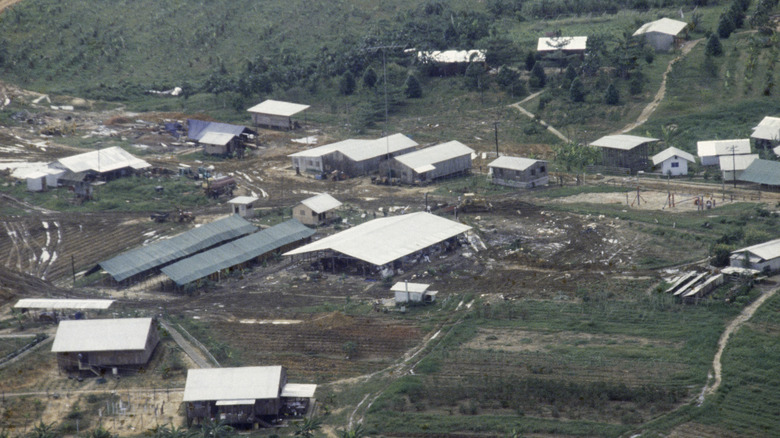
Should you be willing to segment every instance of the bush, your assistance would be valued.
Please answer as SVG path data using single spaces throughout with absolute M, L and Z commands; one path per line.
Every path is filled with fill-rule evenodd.
M 721 15 L 718 25 L 717 32 L 720 38 L 727 39 L 735 29 L 735 24 L 730 14 L 726 13 L 726 14 Z
M 581 80 L 575 77 L 571 84 L 569 91 L 570 99 L 574 102 L 584 102 L 585 98 L 585 94 L 584 87 Z
M 355 79 L 351 72 L 347 71 L 342 77 L 339 83 L 339 92 L 343 95 L 350 95 L 354 93 L 356 85 Z
M 378 78 L 376 73 L 373 68 L 369 67 L 365 71 L 362 78 L 363 85 L 367 88 L 372 88 L 376 85 Z
M 713 33 L 710 36 L 707 42 L 705 54 L 708 56 L 722 56 L 723 50 L 720 40 L 717 34 Z
M 422 90 L 421 86 L 419 82 L 414 75 L 409 75 L 406 80 L 405 85 L 404 93 L 407 98 L 422 98 Z
M 537 89 L 543 88 L 546 84 L 547 80 L 546 75 L 544 69 L 540 63 L 535 63 L 531 71 L 531 75 L 529 80 L 529 84 L 532 88 Z
M 606 91 L 604 100 L 606 104 L 611 105 L 615 105 L 619 104 L 619 92 L 617 88 L 613 82 L 608 87 Z

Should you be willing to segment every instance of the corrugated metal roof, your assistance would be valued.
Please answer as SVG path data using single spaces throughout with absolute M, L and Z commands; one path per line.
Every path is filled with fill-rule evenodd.
M 121 281 L 132 276 L 155 268 L 178 259 L 186 257 L 222 242 L 254 232 L 257 228 L 236 214 L 192 229 L 172 238 L 155 242 L 146 246 L 128 251 L 108 260 L 99 263 L 100 267 L 107 272 L 117 281 Z
M 218 401 L 272 399 L 279 397 L 282 372 L 282 366 L 257 366 L 255 367 L 213 368 L 203 369 L 189 369 L 187 376 L 183 398 L 183 402 L 202 401 Z
M 426 212 L 419 212 L 393 217 L 375 219 L 283 254 L 288 255 L 301 254 L 325 250 L 331 250 L 380 266 L 460 234 L 472 228 L 471 227 Z
M 483 51 L 479 50 L 447 50 L 443 51 L 417 51 L 417 59 L 424 62 L 450 63 L 485 62 L 486 57 Z
M 179 286 L 184 285 L 217 272 L 245 262 L 291 243 L 310 237 L 315 231 L 303 225 L 296 219 L 292 219 L 269 228 L 184 259 L 165 267 L 160 270 Z
M 439 163 L 458 157 L 474 153 L 474 150 L 463 144 L 457 141 L 451 141 L 423 149 L 398 156 L 394 158 L 404 165 L 412 169 L 416 169 L 425 166 L 430 165 L 434 166 Z
M 255 133 L 252 130 L 244 126 L 224 123 L 204 121 L 193 119 L 187 119 L 188 131 L 188 138 L 200 142 L 206 134 L 210 133 L 221 134 L 230 134 L 231 136 L 238 136 L 244 133 Z M 217 143 L 209 143 L 213 145 Z
M 740 255 L 745 252 L 751 253 L 759 257 L 764 260 L 771 260 L 780 257 L 780 239 L 776 239 L 770 241 L 737 250 L 732 252 L 732 256 L 736 255 Z
M 14 306 L 14 308 L 37 309 L 79 309 L 83 310 L 88 309 L 108 309 L 115 300 L 99 299 L 20 299 Z
M 602 147 L 604 148 L 624 150 L 631 150 L 645 143 L 659 141 L 659 139 L 628 135 L 607 135 L 591 143 L 590 146 Z
M 418 283 L 414 283 L 402 281 L 396 283 L 391 287 L 391 291 L 395 291 L 406 292 L 406 291 L 420 293 L 424 292 L 431 286 L 428 284 Z
M 750 182 L 760 184 L 776 186 L 780 186 L 780 162 L 760 159 L 756 159 L 747 167 L 738 179 L 742 181 Z
M 230 141 L 236 137 L 235 135 L 227 133 L 208 132 L 203 135 L 199 141 L 199 143 L 219 146 L 223 146 L 227 145 Z
M 99 173 L 112 171 L 124 168 L 143 169 L 151 166 L 149 163 L 134 156 L 120 147 L 116 146 L 59 159 L 57 163 L 66 169 L 74 173 L 90 171 L 94 171 Z
M 315 384 L 302 384 L 288 383 L 283 387 L 281 394 L 282 397 L 295 398 L 313 398 L 316 391 L 317 385 Z
M 52 348 L 52 352 L 84 352 L 138 350 L 144 350 L 152 325 L 152 318 L 129 318 L 123 319 L 68 320 L 59 322 Z
M 229 204 L 233 204 L 242 205 L 250 204 L 259 200 L 259 198 L 258 197 L 250 196 L 238 196 L 228 201 Z
M 586 50 L 587 46 L 587 36 L 577 36 L 575 37 L 543 37 L 538 39 L 537 51 L 542 52 L 555 51 L 559 50 L 578 51 Z
M 634 32 L 633 36 L 636 36 L 653 32 L 675 36 L 687 27 L 688 24 L 684 22 L 667 18 L 663 18 L 658 20 L 643 24 L 638 30 Z
M 738 171 L 747 169 L 754 160 L 758 159 L 758 154 L 752 154 L 746 155 L 734 155 L 733 157 L 730 155 L 725 155 L 719 156 L 719 163 L 721 171 L 731 171 L 736 169 Z
M 774 141 L 780 141 L 780 118 L 767 116 L 762 119 L 762 120 L 757 126 L 753 128 L 753 132 L 750 137 L 752 138 Z
M 524 171 L 533 165 L 540 162 L 545 163 L 547 161 L 534 159 L 518 157 L 502 156 L 488 164 L 488 167 Z
M 738 155 L 743 154 L 748 154 L 751 152 L 750 139 L 729 139 L 727 140 L 717 140 L 701 141 L 697 142 L 697 155 L 700 157 L 711 157 L 723 155 L 732 155 L 732 148 L 734 148 L 734 153 Z
M 291 116 L 309 108 L 311 106 L 306 105 L 274 100 L 268 99 L 248 109 L 247 112 L 266 114 L 281 116 Z
M 338 151 L 350 159 L 357 162 L 382 156 L 388 153 L 394 153 L 417 146 L 419 144 L 402 134 L 399 133 L 377 139 L 349 139 L 299 152 L 287 156 L 292 157 L 300 157 L 313 158 L 320 157 Z
M 321 157 L 334 152 L 349 144 L 364 144 L 369 142 L 372 140 L 350 139 L 349 139 L 338 142 L 324 145 L 288 155 L 288 157 L 297 157 L 314 158 Z
M 667 160 L 676 156 L 691 162 L 695 163 L 695 159 L 693 155 L 687 152 L 681 150 L 675 147 L 670 147 L 662 151 L 652 157 L 653 164 L 657 165 Z
M 306 199 L 300 202 L 312 210 L 316 213 L 323 213 L 339 207 L 342 203 L 327 193 L 323 193 Z

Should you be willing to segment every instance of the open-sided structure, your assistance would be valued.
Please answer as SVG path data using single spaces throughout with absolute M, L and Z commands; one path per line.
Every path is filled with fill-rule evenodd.
M 755 140 L 757 147 L 773 147 L 780 144 L 780 117 L 775 117 L 765 116 L 758 125 L 753 128 L 753 132 L 750 137 Z
M 720 160 L 719 157 L 722 156 L 741 155 L 750 154 L 751 148 L 749 139 L 730 139 L 726 140 L 719 140 L 697 141 L 697 154 L 700 158 L 702 166 L 712 166 L 719 165 Z
M 485 52 L 480 50 L 445 50 L 443 51 L 416 51 L 417 61 L 428 66 L 429 74 L 444 75 L 449 75 L 461 73 L 466 69 L 469 64 L 474 63 L 484 64 L 486 60 Z M 415 52 L 415 49 L 408 49 L 407 52 Z
M 780 186 L 780 162 L 760 159 L 756 159 L 742 172 L 738 179 L 744 182 L 748 182 L 758 184 L 768 189 L 777 190 Z
M 166 265 L 208 249 L 220 244 L 257 231 L 256 227 L 237 215 L 233 215 L 192 229 L 170 239 L 157 241 L 148 245 L 125 252 L 108 260 L 102 261 L 94 268 L 87 272 L 87 275 L 102 268 L 117 282 L 132 281 L 134 278 L 147 275 Z
M 543 37 L 538 39 L 537 48 L 537 52 L 544 53 L 557 52 L 561 52 L 570 54 L 575 53 L 583 53 L 587 48 L 587 36 L 575 36 L 573 37 L 561 36 L 559 37 Z
M 394 292 L 394 300 L 396 304 L 415 303 L 430 303 L 434 301 L 437 294 L 437 292 L 428 290 L 430 286 L 429 284 L 417 283 L 411 283 L 406 281 L 396 283 L 391 287 L 391 291 Z
M 184 259 L 162 268 L 161 272 L 167 276 L 178 286 L 183 286 L 189 283 L 208 277 L 218 280 L 220 273 L 243 267 L 253 263 L 257 263 L 273 255 L 296 247 L 305 242 L 309 241 L 315 231 L 303 225 L 294 218 L 285 222 L 224 244 L 209 250 Z
M 296 127 L 291 117 L 311 107 L 306 105 L 268 99 L 246 110 L 252 114 L 253 123 L 257 126 L 261 126 L 278 129 L 291 130 Z
M 391 176 L 399 178 L 401 182 L 409 184 L 420 182 L 429 182 L 441 178 L 468 173 L 471 169 L 473 149 L 457 141 L 451 141 L 398 156 L 386 164 L 391 168 Z
M 490 180 L 495 184 L 513 187 L 528 188 L 532 188 L 546 185 L 549 181 L 547 161 L 534 159 L 517 157 L 501 156 L 487 165 L 490 170 Z
M 50 299 L 38 298 L 20 299 L 13 307 L 14 310 L 18 310 L 22 313 L 30 313 L 33 317 L 45 322 L 59 322 L 62 311 L 71 310 L 77 311 L 71 317 L 74 319 L 84 319 L 84 311 L 96 310 L 97 311 L 108 309 L 115 300 L 103 299 L 76 299 L 54 298 Z
M 270 426 L 270 422 L 284 414 L 301 415 L 308 409 L 308 403 L 314 396 L 316 385 L 293 384 L 287 382 L 287 373 L 283 366 L 256 366 L 248 367 L 198 369 L 189 369 L 182 400 L 185 404 L 188 424 L 206 419 L 220 420 L 229 424 Z M 305 402 L 307 406 L 300 406 Z
M 327 193 L 323 193 L 303 200 L 300 204 L 293 208 L 293 216 L 301 222 L 306 225 L 316 226 L 326 224 L 334 220 L 337 216 L 335 210 L 343 204 Z
M 644 37 L 648 44 L 657 51 L 669 51 L 676 47 L 682 40 L 678 35 L 687 28 L 688 24 L 684 22 L 667 18 L 663 18 L 658 20 L 646 23 L 634 32 L 633 36 L 640 36 Z
M 634 173 L 647 167 L 648 163 L 649 144 L 659 141 L 658 139 L 629 135 L 607 135 L 591 143 L 590 146 L 600 148 L 602 152 L 602 165 L 609 169 L 622 173 Z
M 695 163 L 695 159 L 693 155 L 674 147 L 670 147 L 654 155 L 652 158 L 653 165 L 657 168 L 660 164 L 660 170 L 663 175 L 678 176 L 683 175 L 687 175 L 689 162 Z
M 770 241 L 740 249 L 732 252 L 730 258 L 730 266 L 734 267 L 754 269 L 760 271 L 766 270 L 773 272 L 780 270 L 780 239 L 776 239 Z
M 408 214 L 372 220 L 288 252 L 283 255 L 287 256 L 304 255 L 320 257 L 323 263 L 330 263 L 334 270 L 337 261 L 347 262 L 358 261 L 364 273 L 366 266 L 373 271 L 386 265 L 390 267 L 408 262 L 414 262 L 418 255 L 423 258 L 431 254 L 444 251 L 455 246 L 457 237 L 472 227 L 425 212 Z
M 108 368 L 116 368 L 120 370 L 140 367 L 148 362 L 159 341 L 157 329 L 152 318 L 131 318 L 123 319 L 70 320 L 59 323 L 51 351 L 56 353 L 59 366 L 66 370 L 87 370 L 99 375 Z
M 149 163 L 141 159 L 134 156 L 120 147 L 116 146 L 62 158 L 50 164 L 50 167 L 65 170 L 75 174 L 83 173 L 92 178 L 98 177 L 108 180 L 123 176 L 151 167 Z
M 194 119 L 188 119 L 187 123 L 188 127 L 188 138 L 197 142 L 203 146 L 203 152 L 212 155 L 225 155 L 234 154 L 241 155 L 250 136 L 257 133 L 244 126 L 223 123 L 203 121 Z

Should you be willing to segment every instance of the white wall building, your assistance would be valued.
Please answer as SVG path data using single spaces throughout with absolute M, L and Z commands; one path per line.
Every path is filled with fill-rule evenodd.
M 691 154 L 674 147 L 669 147 L 652 157 L 653 164 L 656 168 L 660 165 L 661 174 L 665 175 L 678 176 L 683 175 L 687 175 L 688 171 L 688 162 L 695 163 L 695 157 Z

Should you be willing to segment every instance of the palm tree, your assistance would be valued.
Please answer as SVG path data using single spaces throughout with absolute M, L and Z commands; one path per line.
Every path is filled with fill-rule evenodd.
M 202 426 L 202 438 L 224 438 L 228 436 L 233 432 L 233 428 L 225 423 L 223 420 L 219 420 L 215 421 L 210 419 L 207 419 Z
M 366 435 L 365 430 L 361 424 L 357 424 L 354 428 L 350 429 L 339 430 L 339 434 L 340 438 L 362 438 Z
M 89 438 L 111 438 L 112 436 L 110 432 L 102 427 L 99 427 L 95 429 L 89 434 Z
M 30 438 L 58 438 L 59 434 L 55 427 L 54 428 L 55 423 L 46 424 L 42 420 L 37 424 L 35 425 L 29 435 Z
M 321 419 L 317 418 L 305 418 L 304 420 L 296 425 L 296 429 L 293 436 L 298 436 L 304 438 L 310 438 L 313 436 L 315 431 L 319 429 L 321 425 Z

